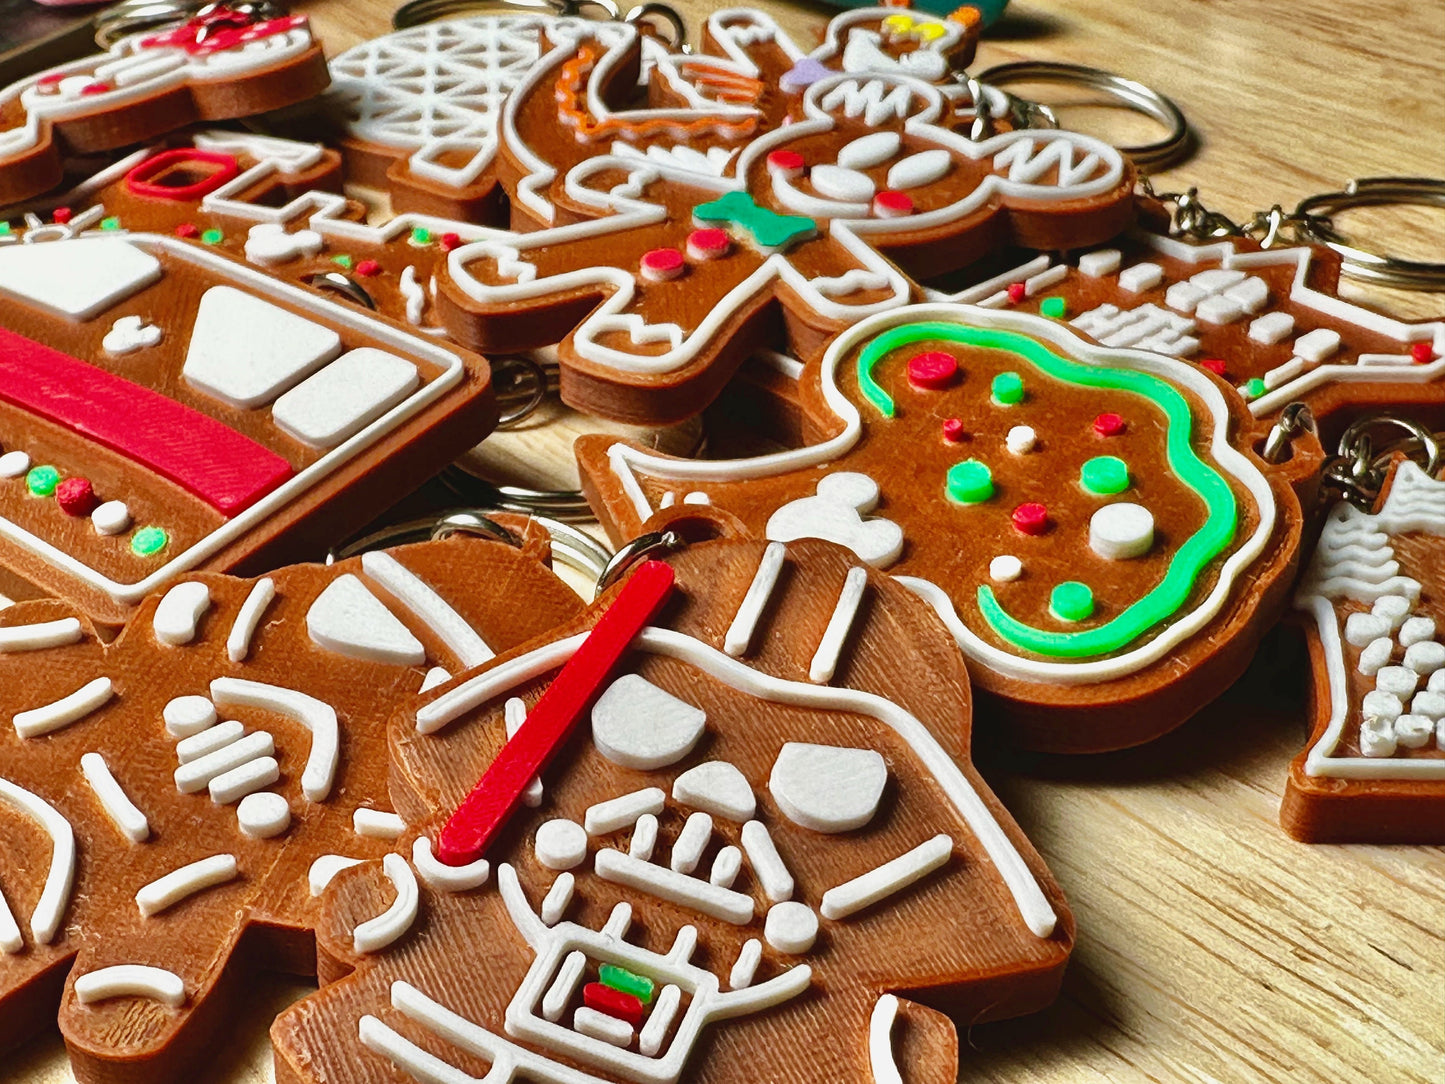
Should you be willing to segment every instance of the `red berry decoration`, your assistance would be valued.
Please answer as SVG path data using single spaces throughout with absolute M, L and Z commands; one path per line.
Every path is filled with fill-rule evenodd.
M 201 231 L 198 226 L 192 223 L 182 223 L 176 227 L 175 232 L 177 236 L 186 239 L 194 239 L 200 236 Z
M 358 274 L 365 277 L 371 277 L 377 275 L 381 270 L 381 266 L 375 259 L 366 259 L 361 261 L 357 264 L 355 269 Z
M 1094 430 L 1100 437 L 1111 437 L 1121 435 L 1125 430 L 1126 424 L 1123 418 L 1117 413 L 1107 412 L 1097 416 L 1093 423 Z
M 686 242 L 687 254 L 695 260 L 715 259 L 726 255 L 730 249 L 731 241 L 727 232 L 719 228 L 704 228 L 692 231 L 688 236 Z
M 1048 513 L 1045 504 L 1034 502 L 1027 502 L 1016 507 L 1011 514 L 1013 525 L 1022 533 L 1035 536 L 1043 534 L 1048 528 Z
M 72 210 L 69 206 L 56 207 L 52 213 L 52 218 L 55 223 L 63 225 L 70 222 L 73 214 Z
M 1413 361 L 1419 364 L 1425 364 L 1433 360 L 1433 351 L 1430 344 L 1425 342 L 1418 342 L 1412 345 L 1410 353 Z
M 452 232 L 446 232 L 441 235 L 439 239 L 439 243 L 444 252 L 450 252 L 461 245 L 461 239 L 458 233 Z
M 1010 284 L 1007 288 L 1007 294 L 1010 302 L 1016 304 L 1023 301 L 1026 296 L 1026 285 L 1022 282 L 1016 282 Z
M 958 371 L 957 361 L 952 355 L 941 351 L 931 351 L 916 355 L 908 361 L 907 369 L 910 382 L 917 388 L 925 390 L 941 390 L 949 386 L 956 378 Z
M 878 217 L 885 218 L 903 217 L 912 214 L 915 208 L 914 200 L 905 193 L 896 191 L 886 190 L 876 194 L 873 201 L 873 211 Z
M 945 440 L 951 443 L 961 442 L 966 436 L 962 420 L 958 418 L 947 418 L 942 423 L 942 433 Z
M 1200 366 L 1205 369 L 1219 376 L 1223 377 L 1226 371 L 1226 367 L 1225 363 L 1222 359 L 1212 358 L 1200 360 Z
M 667 281 L 678 277 L 686 267 L 682 253 L 676 249 L 655 249 L 643 254 L 640 261 L 640 268 L 643 278 L 655 282 Z
M 54 494 L 57 503 L 66 514 L 77 517 L 89 515 L 98 504 L 91 482 L 82 477 L 72 477 L 57 484 Z
M 767 165 L 770 170 L 794 174 L 801 172 L 804 168 L 805 162 L 801 154 L 793 151 L 779 150 L 769 154 L 767 158 Z

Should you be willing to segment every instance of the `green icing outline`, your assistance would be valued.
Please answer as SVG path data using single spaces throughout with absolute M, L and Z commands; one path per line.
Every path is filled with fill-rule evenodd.
M 1016 353 L 1050 376 L 1078 386 L 1126 391 L 1141 395 L 1163 410 L 1167 418 L 1166 459 L 1172 471 L 1204 501 L 1209 512 L 1204 524 L 1180 546 L 1160 583 L 1113 619 L 1093 629 L 1069 632 L 1039 629 L 1019 621 L 1004 610 L 988 584 L 978 587 L 978 609 L 995 633 L 1011 645 L 1045 656 L 1074 659 L 1113 653 L 1177 612 L 1185 603 L 1203 569 L 1233 541 L 1238 528 L 1238 507 L 1233 491 L 1221 475 L 1198 458 L 1191 444 L 1192 414 L 1185 397 L 1159 377 L 1134 370 L 1088 366 L 1059 356 L 1041 343 L 1015 332 L 971 328 L 934 321 L 899 326 L 877 336 L 860 354 L 856 369 L 862 394 L 887 417 L 894 416 L 893 401 L 871 376 L 874 366 L 887 353 L 920 340 L 938 340 Z

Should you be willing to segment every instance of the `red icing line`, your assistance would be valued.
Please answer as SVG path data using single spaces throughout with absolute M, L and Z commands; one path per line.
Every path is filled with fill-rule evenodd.
M 285 481 L 293 472 L 291 465 L 277 454 L 201 412 L 9 330 L 0 327 L 0 399 L 31 412 L 124 455 L 172 481 L 228 517 L 237 514 Z
M 237 176 L 239 172 L 239 164 L 232 155 L 187 148 L 179 148 L 160 153 L 136 166 L 125 176 L 125 185 L 132 194 L 142 197 L 168 200 L 178 202 L 195 202 Z M 188 186 L 170 186 L 153 182 L 153 178 L 172 166 L 185 163 L 198 163 L 211 169 L 206 176 Z
M 583 1003 L 588 1007 L 612 1017 L 623 1020 L 635 1028 L 639 1027 L 643 1017 L 644 1009 L 640 1000 L 634 996 L 596 982 L 583 986 Z
M 537 703 L 521 727 L 505 745 L 437 836 L 437 855 L 442 862 L 455 866 L 466 865 L 480 858 L 515 809 L 531 779 L 542 770 L 565 741 L 639 631 L 645 627 L 672 592 L 675 576 L 670 566 L 657 561 L 642 562 Z

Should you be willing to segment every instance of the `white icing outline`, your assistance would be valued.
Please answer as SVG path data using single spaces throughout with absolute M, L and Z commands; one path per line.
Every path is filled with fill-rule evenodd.
M 1026 313 L 947 303 L 928 303 L 904 307 L 854 325 L 834 340 L 823 357 L 819 379 L 822 399 L 842 426 L 840 433 L 816 445 L 732 461 L 678 460 L 616 444 L 608 448 L 609 460 L 627 492 L 635 491 L 634 508 L 643 523 L 654 514 L 632 472 L 641 468 L 653 477 L 675 483 L 730 482 L 775 476 L 830 462 L 845 455 L 862 437 L 861 414 L 838 387 L 837 367 L 856 346 L 895 325 L 934 320 L 1023 333 L 1059 348 L 1071 359 L 1083 365 L 1117 367 L 1153 374 L 1198 395 L 1213 420 L 1210 449 L 1221 471 L 1240 482 L 1254 500 L 1261 520 L 1253 534 L 1223 563 L 1214 589 L 1198 606 L 1144 646 L 1110 658 L 1078 663 L 1035 660 L 992 645 L 964 625 L 947 593 L 930 581 L 901 575 L 894 578 L 934 606 L 967 657 L 1006 676 L 1064 684 L 1103 682 L 1130 674 L 1162 658 L 1212 620 L 1228 602 L 1235 582 L 1263 551 L 1273 532 L 1278 512 L 1268 480 L 1254 463 L 1230 444 L 1230 411 L 1223 394 L 1206 373 L 1150 351 L 1100 347 L 1083 341 L 1064 324 Z
M 0 800 L 36 821 L 51 838 L 52 854 L 41 895 L 31 916 L 30 927 L 32 935 L 38 944 L 50 944 L 59 927 L 71 894 L 76 862 L 76 849 L 73 830 L 69 822 L 51 805 L 33 793 L 0 776 Z
M 174 263 L 198 265 L 217 276 L 224 285 L 242 285 L 254 296 L 284 301 L 351 334 L 364 334 L 406 357 L 419 358 L 442 369 L 441 373 L 412 395 L 169 561 L 133 584 L 114 580 L 8 519 L 0 516 L 0 536 L 96 589 L 118 604 L 131 605 L 193 568 L 296 499 L 457 386 L 465 376 L 465 365 L 454 349 L 380 322 L 362 311 L 272 277 L 233 260 L 164 235 L 130 233 L 126 240 L 148 251 L 160 250 Z
M 420 897 L 416 879 L 405 859 L 394 852 L 383 857 L 383 869 L 398 895 L 385 912 L 356 926 L 353 932 L 353 949 L 359 954 L 374 953 L 390 945 L 407 932 L 417 917 Z
M 82 1005 L 122 997 L 143 997 L 177 1009 L 186 1002 L 185 984 L 179 976 L 168 970 L 147 965 L 121 964 L 98 969 L 77 977 L 74 982 L 74 991 L 77 999 Z
M 899 1010 L 899 1000 L 894 994 L 884 994 L 877 1001 L 870 1015 L 868 1044 L 870 1068 L 874 1084 L 904 1084 L 894 1056 L 891 1033 Z
M 464 866 L 449 866 L 435 857 L 429 837 L 422 835 L 414 841 L 412 849 L 412 863 L 424 883 L 433 890 L 454 893 L 469 891 L 485 884 L 490 874 L 490 865 L 486 859 L 479 859 Z
M 320 700 L 295 690 L 251 680 L 224 677 L 214 679 L 210 684 L 211 700 L 219 707 L 252 707 L 270 710 L 299 722 L 312 733 L 311 746 L 301 780 L 303 793 L 310 802 L 323 802 L 329 796 L 339 762 L 339 728 L 335 709 Z

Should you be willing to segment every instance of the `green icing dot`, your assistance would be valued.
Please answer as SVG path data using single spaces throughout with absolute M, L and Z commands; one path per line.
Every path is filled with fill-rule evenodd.
M 1257 399 L 1264 395 L 1267 390 L 1265 383 L 1262 378 L 1253 378 L 1245 384 L 1243 390 L 1246 397 L 1251 400 Z
M 621 992 L 634 996 L 644 1004 L 649 1004 L 653 1000 L 655 985 L 651 979 L 613 964 L 602 964 L 599 968 L 599 979 L 603 984 Z
M 10 224 L 8 221 L 0 221 L 0 236 L 8 235 L 12 232 Z
M 1128 468 L 1123 460 L 1113 456 L 1097 456 L 1085 462 L 1081 470 L 1080 483 L 1086 491 L 1095 495 L 1110 495 L 1119 493 L 1128 488 L 1130 482 Z
M 53 495 L 60 480 L 60 472 L 53 466 L 46 465 L 32 468 L 26 475 L 26 483 L 30 493 L 37 497 L 48 497 Z
M 115 217 L 106 217 L 99 224 L 100 229 L 108 231 L 115 231 L 121 229 L 121 224 L 119 218 Z
M 1065 299 L 1056 295 L 1043 299 L 1040 305 L 1040 312 L 1043 316 L 1056 319 L 1060 319 L 1064 317 L 1067 311 Z
M 162 550 L 168 544 L 168 537 L 164 529 L 154 526 L 145 526 L 136 531 L 133 535 L 130 543 L 132 551 L 139 556 L 151 556 Z
M 1024 397 L 1024 386 L 1022 378 L 1017 372 L 1008 371 L 1001 373 L 994 377 L 991 387 L 992 398 L 997 403 L 1003 405 L 1012 405 L 1021 402 Z
M 1094 604 L 1092 592 L 1088 586 L 1076 581 L 1068 581 L 1055 586 L 1050 597 L 1050 609 L 1054 616 L 1063 621 L 1074 622 L 1085 620 L 1093 614 Z
M 351 269 L 353 265 L 352 257 L 348 255 L 337 255 L 332 258 L 332 262 L 346 269 Z
M 994 488 L 991 472 L 985 464 L 978 460 L 971 459 L 953 465 L 949 470 L 947 476 L 947 491 L 949 496 L 956 501 L 967 504 L 976 504 L 987 500 L 994 495 Z
M 431 243 L 432 239 L 432 234 L 427 228 L 417 227 L 411 231 L 410 240 L 412 244 L 419 245 L 426 245 Z
M 201 239 L 205 244 L 212 245 L 220 244 L 224 240 L 224 235 L 222 231 L 218 229 L 208 229 L 200 235 Z

